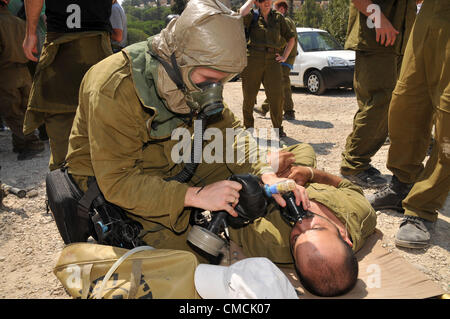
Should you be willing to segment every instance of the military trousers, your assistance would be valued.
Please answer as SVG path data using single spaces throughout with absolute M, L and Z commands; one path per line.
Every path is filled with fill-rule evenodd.
M 51 113 L 28 110 L 25 115 L 24 132 L 30 131 L 44 124 L 49 138 L 50 151 L 51 153 L 49 163 L 49 169 L 54 170 L 63 166 L 68 149 L 69 138 L 74 118 L 76 113 L 75 112 L 59 113 Z
M 436 221 L 438 215 L 436 210 L 442 207 L 448 195 L 450 187 L 450 3 L 432 0 L 425 2 L 417 19 L 406 48 L 403 65 L 399 79 L 394 91 L 389 111 L 389 134 L 391 142 L 388 154 L 387 167 L 401 182 L 414 184 L 410 192 L 404 200 L 403 205 L 406 215 L 417 216 L 432 221 Z M 435 128 L 435 142 L 432 153 L 425 166 L 423 164 L 429 144 L 433 123 Z
M 282 107 L 284 112 L 284 114 L 289 113 L 293 113 L 294 111 L 294 105 L 292 97 L 291 83 L 289 77 L 291 69 L 288 67 L 283 65 L 281 66 L 282 70 L 282 73 L 283 95 Z M 262 110 L 267 113 L 270 109 L 270 105 L 267 98 L 266 99 L 262 105 Z
M 353 129 L 347 138 L 345 149 L 342 154 L 341 171 L 342 175 L 351 175 L 356 174 L 369 168 L 371 159 L 383 145 L 388 135 L 388 111 L 393 89 L 394 89 L 398 76 L 400 70 L 402 57 L 392 53 L 386 53 L 362 51 L 356 51 L 356 60 L 354 78 L 354 88 L 358 105 L 358 109 L 353 120 Z
M 33 143 L 39 141 L 37 135 L 32 131 L 25 135 L 23 132 L 23 125 L 25 113 L 31 85 L 31 77 L 27 68 L 26 65 L 0 70 L 3 79 L 0 82 L 0 112 L 4 121 L 11 131 L 13 148 L 18 151 L 25 149 Z
M 256 102 L 256 98 L 262 82 L 264 86 L 267 99 L 270 105 L 270 115 L 273 127 L 278 129 L 282 128 L 282 105 L 284 93 L 283 88 L 281 64 L 275 60 L 275 53 L 267 53 L 250 49 L 250 56 L 248 56 L 248 64 L 241 74 L 243 95 L 243 112 L 244 126 L 247 128 L 254 127 L 253 109 Z

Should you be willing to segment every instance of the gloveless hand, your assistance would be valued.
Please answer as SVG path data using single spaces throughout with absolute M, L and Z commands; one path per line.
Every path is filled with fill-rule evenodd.
M 26 34 L 25 38 L 23 42 L 23 48 L 25 56 L 30 60 L 36 62 L 38 61 L 34 54 L 38 54 L 37 46 L 38 40 L 36 35 L 34 34 Z
M 234 208 L 237 204 L 239 199 L 239 192 L 243 186 L 240 183 L 233 181 L 224 180 L 224 181 L 215 182 L 202 188 L 196 187 L 189 187 L 185 197 L 185 207 L 195 207 L 211 211 L 219 211 L 224 210 L 236 218 L 238 215 Z
M 310 202 L 306 192 L 306 190 L 303 186 L 296 184 L 296 188 L 293 192 L 295 196 L 297 207 L 301 202 L 304 209 L 307 210 L 310 208 Z M 261 179 L 263 183 L 269 185 L 273 185 L 277 183 L 288 179 L 286 178 L 280 178 L 273 173 L 262 174 Z M 278 204 L 282 207 L 286 207 L 286 202 L 280 194 L 273 194 L 272 196 Z

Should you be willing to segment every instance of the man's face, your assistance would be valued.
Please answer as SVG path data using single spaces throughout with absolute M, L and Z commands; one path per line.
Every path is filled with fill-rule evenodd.
M 307 217 L 303 219 L 301 223 L 297 222 L 292 229 L 290 236 L 290 242 L 292 251 L 295 257 L 296 255 L 296 250 L 300 245 L 310 243 L 317 247 L 320 250 L 324 249 L 324 254 L 328 250 L 333 249 L 335 243 L 341 240 L 341 238 L 351 247 L 353 245 L 345 229 L 339 228 L 337 224 L 334 221 L 327 217 L 323 211 L 323 207 L 319 206 L 316 202 L 311 201 L 310 213 Z
M 310 242 L 317 246 L 322 247 L 326 247 L 328 242 L 337 240 L 340 235 L 338 229 L 333 222 L 326 218 L 320 215 L 313 213 L 312 217 L 303 219 L 301 223 L 296 223 L 291 231 L 290 240 L 291 245 L 294 256 L 296 255 L 296 249 L 301 245 Z

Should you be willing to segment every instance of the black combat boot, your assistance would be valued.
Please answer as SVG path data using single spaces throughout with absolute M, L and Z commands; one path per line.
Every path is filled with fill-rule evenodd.
M 411 189 L 413 184 L 408 184 L 400 182 L 394 174 L 390 183 L 380 190 L 373 194 L 367 196 L 368 200 L 375 210 L 390 209 L 399 211 L 403 211 L 402 204 L 403 199 L 405 198 Z

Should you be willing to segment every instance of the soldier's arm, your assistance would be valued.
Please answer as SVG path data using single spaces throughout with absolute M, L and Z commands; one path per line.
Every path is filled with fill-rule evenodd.
M 353 5 L 363 14 L 368 17 L 374 16 L 374 23 L 376 31 L 376 41 L 380 43 L 381 45 L 390 46 L 394 45 L 396 37 L 399 32 L 394 28 L 390 22 L 383 13 L 379 9 L 379 15 L 376 14 L 372 15 L 373 11 L 369 6 L 373 5 L 373 2 L 370 0 L 352 0 Z
M 316 183 L 325 184 L 337 187 L 342 180 L 343 179 L 337 176 L 318 169 L 313 168 L 304 166 L 292 166 L 290 170 L 281 175 L 288 178 L 295 180 L 297 184 L 301 185 L 305 185 L 307 183 Z
M 280 32 L 282 37 L 284 37 L 287 42 L 287 45 L 286 45 L 282 55 L 276 54 L 276 60 L 279 62 L 285 62 L 289 56 L 295 44 L 296 31 L 291 29 L 288 24 L 287 20 L 283 17 L 280 20 Z
M 245 16 L 249 13 L 252 8 L 255 1 L 256 0 L 247 0 L 241 7 L 239 10 L 239 12 L 241 16 Z
M 36 62 L 39 60 L 33 55 L 38 53 L 37 47 L 38 39 L 36 33 L 37 26 L 39 21 L 40 15 L 43 5 L 44 0 L 24 0 L 26 16 L 26 33 L 25 38 L 23 42 L 23 49 L 25 54 L 28 59 Z
M 282 56 L 281 57 L 278 53 L 276 59 L 276 60 L 280 62 L 285 62 L 289 56 L 295 44 L 295 37 L 291 37 L 293 38 L 290 38 L 286 46 Z

